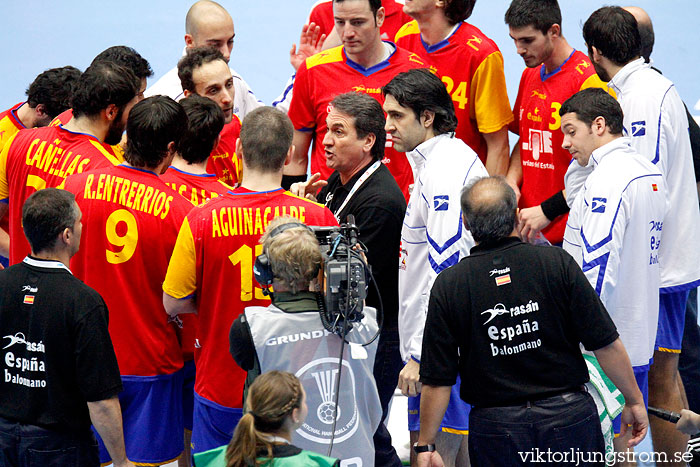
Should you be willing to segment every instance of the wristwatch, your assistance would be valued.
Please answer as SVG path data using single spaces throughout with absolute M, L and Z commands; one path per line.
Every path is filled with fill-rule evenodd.
M 436 448 L 435 444 L 420 445 L 419 446 L 417 442 L 413 444 L 413 451 L 417 454 L 423 453 L 426 452 L 433 452 L 437 449 Z

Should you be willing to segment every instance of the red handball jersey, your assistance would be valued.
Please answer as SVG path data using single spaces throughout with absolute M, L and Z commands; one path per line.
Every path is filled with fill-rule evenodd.
M 502 55 L 496 44 L 473 25 L 463 22 L 455 26 L 455 30 L 445 39 L 433 45 L 428 45 L 422 40 L 417 22 L 413 21 L 402 27 L 396 36 L 396 45 L 420 56 L 442 80 L 452 98 L 458 122 L 456 135 L 471 147 L 479 156 L 483 163 L 486 163 L 487 145 L 481 133 L 492 133 L 500 130 L 513 120 L 510 104 L 507 93 Z
M 219 180 L 231 186 L 235 186 L 241 180 L 241 163 L 235 151 L 236 142 L 239 137 L 241 128 L 241 123 L 238 117 L 234 114 L 231 122 L 225 125 L 222 130 L 219 144 L 213 150 L 208 160 L 207 167 L 207 172 L 216 174 Z
M 80 250 L 71 260 L 71 269 L 76 276 L 101 294 L 110 312 L 109 329 L 122 375 L 148 376 L 170 374 L 182 368 L 183 362 L 175 326 L 169 319 L 162 302 L 162 285 L 181 223 L 193 205 L 169 188 L 154 172 L 121 165 L 72 176 L 66 180 L 65 189 L 73 193 L 82 212 L 83 227 Z
M 4 112 L 0 113 L 0 153 L 6 142 L 19 131 L 26 128 L 17 115 L 17 111 L 25 102 L 20 102 Z M 9 216 L 4 216 L 0 221 L 0 229 L 1 229 L 9 233 Z
M 113 166 L 119 162 L 110 149 L 92 135 L 71 132 L 59 126 L 22 130 L 8 141 L 0 154 L 0 200 L 9 200 L 10 264 L 19 263 L 31 250 L 24 235 L 21 224 L 21 211 L 25 200 L 35 191 L 48 187 L 59 187 L 67 176 L 94 169 Z
M 569 152 L 561 147 L 563 140 L 559 110 L 564 101 L 580 90 L 591 87 L 599 87 L 607 90 L 606 84 L 600 80 L 587 56 L 579 51 L 574 51 L 571 55 L 560 67 L 547 75 L 543 64 L 535 68 L 526 68 L 522 74 L 517 98 L 513 110 L 514 120 L 510 128 L 513 132 L 519 134 L 520 154 L 523 174 L 519 207 L 525 208 L 539 205 L 554 194 L 564 189 L 564 176 L 571 160 Z M 546 238 L 553 243 L 561 243 L 568 215 L 564 215 L 554 221 L 542 231 Z
M 171 166 L 167 170 L 160 178 L 169 186 L 179 194 L 196 206 L 203 204 L 210 199 L 221 195 L 233 189 L 232 187 L 219 180 L 215 174 L 195 174 L 189 173 Z
M 326 166 L 323 143 L 322 142 L 327 129 L 326 120 L 329 110 L 329 105 L 333 98 L 340 94 L 353 91 L 366 93 L 383 104 L 384 99 L 380 89 L 395 76 L 410 69 L 426 67 L 423 60 L 415 54 L 397 47 L 387 60 L 367 69 L 347 58 L 342 45 L 317 54 L 309 58 L 300 66 L 295 79 L 293 95 L 288 114 L 296 130 L 309 132 L 315 131 L 313 149 L 311 153 L 311 173 L 320 172 L 323 179 L 327 179 L 333 171 Z M 405 155 L 394 150 L 388 134 L 383 162 L 388 167 L 407 200 L 409 196 L 408 186 L 413 182 L 412 169 Z
M 231 324 L 247 306 L 267 306 L 270 302 L 254 281 L 253 266 L 256 257 L 262 253 L 262 246 L 259 241 L 269 221 L 278 216 L 292 216 L 309 225 L 337 226 L 336 220 L 327 208 L 279 189 L 268 192 L 253 192 L 241 187 L 193 209 L 182 224 L 162 291 L 175 298 L 182 299 L 194 296 L 198 313 L 198 348 L 194 350 L 197 372 L 194 391 L 201 396 L 225 407 L 242 408 L 246 372 L 237 365 L 227 350 L 229 346 L 228 337 Z
M 382 5 L 385 10 L 385 19 L 380 31 L 383 40 L 392 40 L 401 27 L 406 23 L 412 21 L 412 18 L 403 12 L 403 1 L 387 0 L 382 0 Z M 310 13 L 307 24 L 313 22 L 321 27 L 321 34 L 328 35 L 334 27 L 335 23 L 332 7 L 332 0 L 320 0 L 315 3 Z
M 213 174 L 192 174 L 181 170 L 171 166 L 167 170 L 160 178 L 170 187 L 186 199 L 188 199 L 194 206 L 198 206 L 233 189 L 220 180 Z M 196 315 L 190 314 L 184 314 L 179 316 L 181 322 L 180 337 L 180 341 L 183 352 L 183 357 L 185 361 L 194 359 L 194 348 L 196 335 L 197 321 Z

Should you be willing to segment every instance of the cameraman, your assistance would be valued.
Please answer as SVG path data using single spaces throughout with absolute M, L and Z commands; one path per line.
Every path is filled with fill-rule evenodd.
M 272 304 L 267 307 L 246 307 L 244 314 L 235 319 L 230 332 L 230 352 L 239 366 L 248 372 L 248 385 L 260 374 L 272 370 L 289 371 L 299 378 L 305 390 L 310 414 L 306 421 L 294 434 L 292 443 L 304 449 L 327 454 L 335 421 L 335 434 L 331 455 L 359 465 L 374 465 L 373 436 L 380 422 L 381 409 L 373 375 L 373 367 L 377 346 L 376 342 L 366 347 L 360 345 L 372 339 L 378 329 L 373 308 L 365 307 L 362 321 L 353 325 L 345 338 L 350 344 L 344 346 L 342 364 L 339 360 L 342 343 L 341 337 L 326 330 L 320 317 L 322 296 L 309 291 L 316 286 L 316 278 L 322 266 L 322 255 L 314 233 L 308 227 L 289 217 L 279 217 L 270 222 L 261 242 L 268 266 L 256 261 L 256 277 L 264 287 L 273 285 Z M 337 383 L 338 371 L 341 372 L 340 384 Z

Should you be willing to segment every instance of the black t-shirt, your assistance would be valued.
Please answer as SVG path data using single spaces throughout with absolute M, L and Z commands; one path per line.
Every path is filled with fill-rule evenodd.
M 0 272 L 0 324 L 2 375 L 0 386 L 0 416 L 10 420 L 60 430 L 87 429 L 91 424 L 86 401 L 100 401 L 116 395 L 123 389 L 116 358 L 108 331 L 108 315 L 106 305 L 98 293 L 73 276 L 60 262 L 29 259 Z
M 489 246 L 478 245 L 472 249 L 470 255 L 438 276 L 432 288 L 424 334 L 420 373 L 422 382 L 433 385 L 444 386 L 455 384 L 458 372 L 462 380 L 461 399 L 476 406 L 505 406 L 542 398 L 579 387 L 588 381 L 588 372 L 579 347 L 581 342 L 587 350 L 597 350 L 615 341 L 619 334 L 598 296 L 572 257 L 561 248 L 530 245 L 510 237 Z
M 341 212 L 336 213 L 357 181 L 371 165 L 371 163 L 343 185 L 337 171 L 329 177 L 327 186 L 323 187 L 318 196 L 318 201 L 325 204 L 344 223 L 349 214 L 354 215 L 359 231 L 359 239 L 368 248 L 367 257 L 381 294 L 384 314 L 384 330 L 396 330 L 398 325 L 398 267 L 401 230 L 406 209 L 405 199 L 390 171 L 382 164 L 361 186 L 353 195 Z M 378 308 L 379 304 L 374 286 L 369 285 L 368 297 L 366 301 L 368 305 Z

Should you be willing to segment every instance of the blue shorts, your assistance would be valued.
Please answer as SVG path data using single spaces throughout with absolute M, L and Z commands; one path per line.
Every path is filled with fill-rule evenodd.
M 686 304 L 690 290 L 679 291 L 681 292 L 660 293 L 659 316 L 655 349 L 663 352 L 667 352 L 679 354 L 681 350 L 681 346 L 684 329 Z
M 184 426 L 185 430 L 192 431 L 193 423 L 194 397 L 194 387 L 196 372 L 194 360 L 184 361 L 184 379 L 183 383 L 182 406 Z
M 204 398 L 195 392 L 194 399 L 193 428 L 191 441 L 193 454 L 203 452 L 223 445 L 227 445 L 231 440 L 235 428 L 243 414 L 242 408 L 231 408 L 223 406 Z
M 645 365 L 632 367 L 638 387 L 642 393 L 645 407 L 648 407 L 648 376 L 650 364 Z M 613 428 L 615 435 L 619 434 L 620 430 L 621 422 L 621 413 L 613 421 Z
M 122 376 L 124 390 L 119 396 L 122 413 L 127 458 L 133 463 L 158 465 L 175 461 L 184 449 L 182 405 L 183 369 L 169 375 L 147 376 Z M 99 435 L 95 433 L 99 446 L 101 463 L 109 463 L 111 459 Z
M 467 435 L 469 426 L 469 414 L 472 407 L 460 398 L 460 387 L 461 381 L 458 375 L 456 384 L 451 387 L 450 400 L 441 424 L 441 431 L 454 434 Z M 420 431 L 420 395 L 408 398 L 408 425 L 409 431 Z
M 1 255 L 0 256 L 0 265 L 1 265 L 5 268 L 9 267 L 9 259 Z

